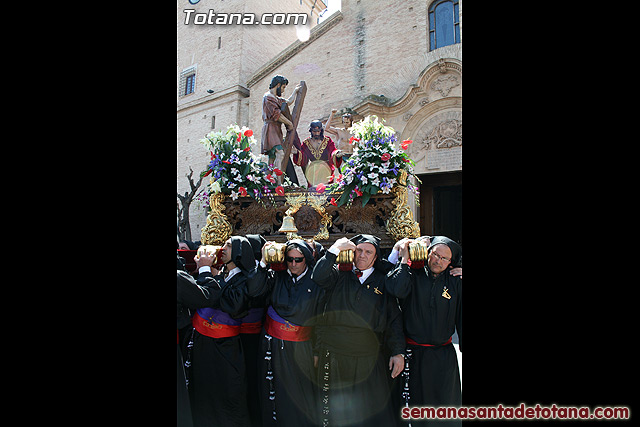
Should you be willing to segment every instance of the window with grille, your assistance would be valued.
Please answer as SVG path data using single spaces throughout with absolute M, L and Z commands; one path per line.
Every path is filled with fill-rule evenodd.
M 191 75 L 187 76 L 186 81 L 185 91 L 184 95 L 187 95 L 194 92 L 195 82 L 195 73 Z

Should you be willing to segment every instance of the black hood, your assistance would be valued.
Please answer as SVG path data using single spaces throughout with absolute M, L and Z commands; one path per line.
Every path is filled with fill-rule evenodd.
M 291 249 L 297 249 L 302 253 L 305 258 L 306 264 L 308 268 L 312 269 L 315 264 L 315 260 L 313 256 L 313 251 L 308 243 L 301 239 L 294 239 L 286 242 L 286 247 L 285 254 Z
M 462 249 L 460 245 L 454 241 L 444 236 L 434 236 L 431 240 L 428 250 L 430 252 L 434 245 L 439 244 L 444 244 L 448 246 L 451 250 L 452 254 L 450 265 L 452 268 L 457 267 L 462 267 Z
M 266 242 L 266 239 L 262 236 L 258 234 L 248 234 L 245 236 L 249 241 L 253 249 L 254 258 L 259 261 L 262 255 L 261 254 L 262 248 Z
M 360 234 L 351 238 L 350 241 L 357 245 L 363 243 L 370 243 L 375 247 L 377 256 L 376 260 L 372 266 L 376 269 L 384 271 L 382 272 L 387 272 L 394 267 L 391 263 L 386 260 L 382 258 L 380 246 L 380 239 L 376 236 L 368 234 Z
M 255 259 L 252 246 L 248 239 L 242 236 L 231 236 L 232 248 L 231 261 L 245 273 L 251 270 L 255 267 Z
M 326 252 L 326 251 L 322 244 L 319 243 L 315 241 L 312 242 L 314 243 L 312 243 L 315 248 L 315 259 L 316 261 L 321 258 L 323 257 Z

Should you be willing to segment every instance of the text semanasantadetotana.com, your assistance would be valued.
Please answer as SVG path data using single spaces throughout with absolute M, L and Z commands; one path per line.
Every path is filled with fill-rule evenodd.
M 528 406 L 523 403 L 515 407 L 501 405 L 486 407 L 481 406 L 475 407 L 462 406 L 458 407 L 441 407 L 417 406 L 401 408 L 401 416 L 402 420 L 421 419 L 499 419 L 510 420 L 533 419 L 573 419 L 577 420 L 598 419 L 630 419 L 630 411 L 628 407 L 622 406 L 617 407 L 601 406 L 596 407 L 592 410 L 586 406 L 581 407 L 573 406 L 558 406 L 554 404 L 547 406 L 538 405 Z

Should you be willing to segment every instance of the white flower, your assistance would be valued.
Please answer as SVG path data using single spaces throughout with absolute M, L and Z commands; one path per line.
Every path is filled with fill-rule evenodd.
M 368 183 L 368 181 L 367 177 L 363 175 L 361 179 L 361 181 L 363 185 Z
M 371 184 L 376 186 L 379 187 L 380 183 L 380 181 L 378 177 L 377 177 L 371 181 Z
M 377 174 L 373 172 L 370 173 L 366 176 L 371 179 L 377 178 L 378 174 Z
M 229 184 L 228 182 L 227 187 L 231 189 L 236 187 L 236 184 L 231 181 L 229 181 Z
M 227 127 L 227 135 L 231 135 L 229 134 L 234 133 L 236 134 L 240 133 L 240 129 L 238 125 L 236 124 L 232 124 Z
M 233 200 L 235 200 L 239 197 L 239 193 L 235 192 L 236 191 L 231 191 L 231 196 Z
M 383 194 L 389 194 L 391 190 L 391 188 L 387 186 L 386 186 L 382 188 L 381 189 Z

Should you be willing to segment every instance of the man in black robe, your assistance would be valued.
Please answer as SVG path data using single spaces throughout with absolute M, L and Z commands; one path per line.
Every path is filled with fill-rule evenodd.
M 406 354 L 408 359 L 404 374 L 405 378 L 402 405 L 407 406 L 453 407 L 461 405 L 461 386 L 457 356 L 452 343 L 452 336 L 457 328 L 460 352 L 462 349 L 462 277 L 449 274 L 452 267 L 461 264 L 462 250 L 457 243 L 443 236 L 435 236 L 431 241 L 426 262 L 423 266 L 409 260 L 408 246 L 411 240 L 405 241 L 400 247 L 401 262 L 389 276 L 386 285 L 387 292 L 399 299 L 403 315 L 404 332 L 407 344 Z M 449 421 L 445 424 L 441 421 L 431 421 L 434 425 L 461 425 L 460 419 Z M 396 408 L 399 416 L 402 408 Z M 410 420 L 413 425 L 418 420 Z M 429 424 L 430 420 L 424 422 Z
M 184 369 L 184 355 L 181 346 L 181 339 L 180 330 L 186 330 L 191 323 L 191 319 L 187 308 L 178 301 L 177 308 L 177 427 L 193 427 L 192 418 Z M 182 283 L 188 282 L 188 287 L 193 287 L 197 286 L 192 276 L 186 272 L 184 259 L 177 254 L 177 275 L 178 289 L 180 289 Z
M 253 427 L 262 427 L 261 415 L 258 390 L 260 382 L 259 380 L 260 374 L 259 369 L 263 355 L 259 356 L 261 338 L 264 333 L 261 333 L 267 305 L 266 298 L 250 298 L 249 302 L 248 315 L 242 318 L 240 333 L 245 358 L 246 372 L 248 391 L 247 397 L 251 423 Z M 248 234 L 244 237 L 250 242 L 256 262 L 256 267 L 261 257 L 261 250 L 266 241 L 264 237 L 258 234 Z
M 396 300 L 385 291 L 386 274 L 393 266 L 381 257 L 378 237 L 362 234 L 350 239 L 338 239 L 317 263 L 313 271 L 312 279 L 327 292 L 327 301 L 322 310 L 320 323 L 317 327 L 319 350 L 318 379 L 322 397 L 322 425 L 339 426 L 386 426 L 395 424 L 396 417 L 390 404 L 390 380 L 400 373 L 404 365 L 404 340 L 401 316 Z M 341 250 L 355 250 L 355 269 L 349 264 L 334 265 L 337 256 Z M 383 353 L 393 355 L 387 362 Z M 389 348 L 384 351 L 382 347 L 383 343 Z
M 264 327 L 261 336 L 260 400 L 263 426 L 300 427 L 318 425 L 318 394 L 315 385 L 315 376 L 312 341 L 313 330 L 317 317 L 318 305 L 322 300 L 324 291 L 311 280 L 311 270 L 315 263 L 312 249 L 306 241 L 295 239 L 286 242 L 284 263 L 269 267 L 263 255 L 258 267 L 249 275 L 247 282 L 248 293 L 251 298 L 267 298 L 268 308 Z M 263 248 L 268 249 L 271 243 L 267 242 Z
M 192 318 L 193 330 L 191 339 L 188 345 L 186 366 L 188 375 L 188 384 L 194 427 L 200 427 L 216 425 L 227 426 L 250 427 L 250 422 L 247 404 L 247 384 L 245 362 L 240 335 L 241 319 L 248 314 L 248 297 L 246 291 L 246 273 L 255 267 L 255 260 L 250 243 L 245 237 L 232 236 L 221 249 L 220 259 L 225 265 L 223 271 L 214 277 L 209 265 L 200 265 L 197 287 L 189 286 L 189 282 L 178 281 L 178 302 L 196 311 Z

